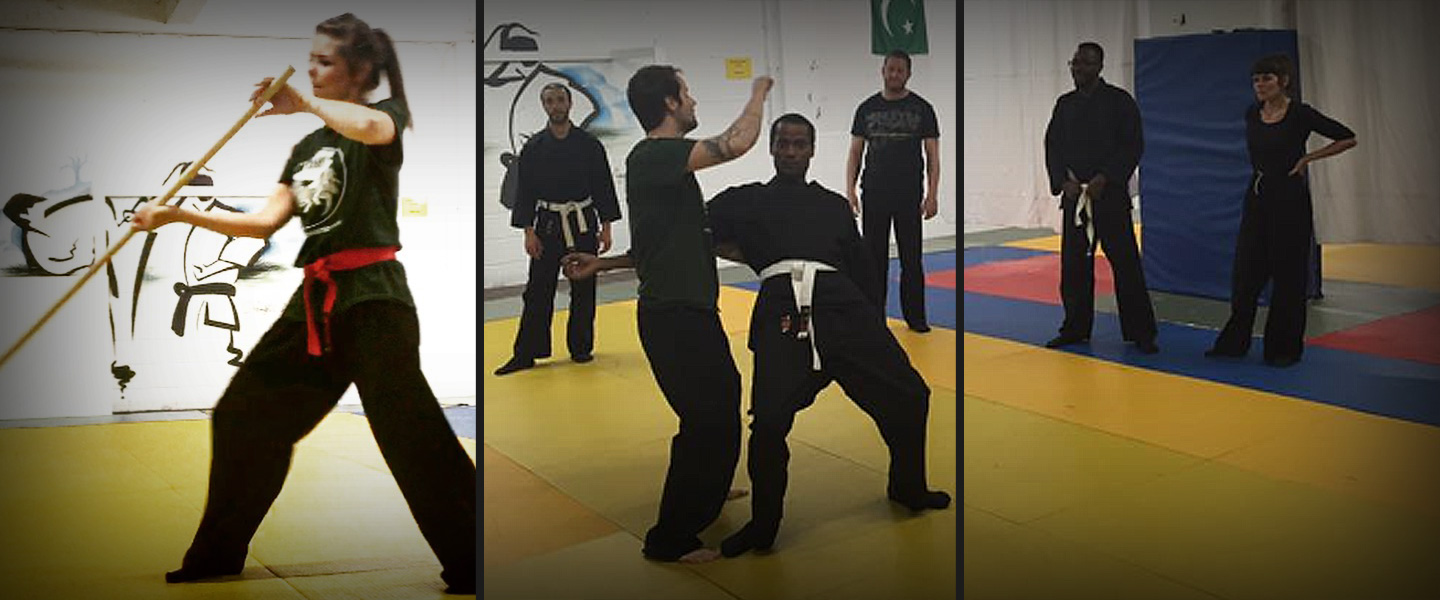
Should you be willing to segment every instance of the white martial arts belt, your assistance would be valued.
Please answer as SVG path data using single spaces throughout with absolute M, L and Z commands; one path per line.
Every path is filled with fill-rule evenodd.
M 788 259 L 775 262 L 760 272 L 761 280 L 789 274 L 799 315 L 804 322 L 804 330 L 796 334 L 799 339 L 808 339 L 812 349 L 812 370 L 817 371 L 821 370 L 821 362 L 815 342 L 814 321 L 811 314 L 813 289 L 816 273 L 820 271 L 837 271 L 835 267 L 816 261 Z
M 1083 228 L 1085 232 L 1087 241 L 1087 255 L 1093 257 L 1096 249 L 1092 200 L 1088 192 L 1089 184 L 1081 183 L 1081 192 L 1077 200 L 1074 225 L 1078 228 Z
M 588 233 L 588 224 L 582 212 L 583 209 L 592 205 L 593 201 L 587 198 L 579 201 L 553 202 L 536 200 L 536 207 L 560 214 L 562 229 L 567 248 L 572 250 L 575 246 L 570 223 L 569 214 L 576 214 L 579 225 L 579 233 Z

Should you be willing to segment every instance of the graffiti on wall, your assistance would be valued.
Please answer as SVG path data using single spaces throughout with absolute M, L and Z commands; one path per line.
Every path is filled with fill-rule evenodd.
M 198 356 L 237 368 L 246 356 L 235 338 L 255 311 L 242 309 L 247 294 L 273 299 L 274 294 L 256 294 L 257 288 L 268 284 L 267 272 L 292 268 L 286 258 L 293 258 L 296 240 L 241 238 L 183 224 L 172 224 L 136 236 L 102 268 L 90 285 L 105 282 L 112 358 L 109 368 L 122 398 L 128 383 L 137 376 L 135 360 L 144 361 L 144 341 L 155 333 L 136 330 L 147 312 L 168 325 L 169 334 L 184 342 L 167 350 L 181 349 L 191 360 Z M 66 167 L 73 171 L 73 185 L 40 193 L 15 193 L 3 207 L 4 220 L 0 225 L 0 275 L 13 278 L 75 276 L 92 266 L 109 248 L 126 234 L 135 211 L 154 196 L 95 196 L 83 174 L 86 158 L 72 158 Z M 209 195 L 204 186 L 214 185 L 212 176 L 200 173 L 169 203 L 200 211 L 250 212 L 263 206 L 263 197 L 220 197 Z M 250 327 L 266 327 L 269 322 L 258 322 Z M 170 173 L 189 167 L 183 163 Z
M 602 141 L 611 157 L 611 166 L 617 173 L 622 166 L 616 159 L 643 133 L 630 110 L 624 90 L 630 76 L 639 66 L 653 62 L 653 49 L 608 51 L 604 57 L 540 59 L 544 27 L 512 22 L 495 26 L 483 42 L 482 49 L 486 51 L 484 85 L 486 125 L 485 138 L 487 180 L 503 181 L 502 189 L 514 189 L 513 165 L 520 150 L 533 134 L 545 127 L 546 117 L 539 100 L 540 90 L 550 83 L 560 83 L 572 91 L 571 121 Z

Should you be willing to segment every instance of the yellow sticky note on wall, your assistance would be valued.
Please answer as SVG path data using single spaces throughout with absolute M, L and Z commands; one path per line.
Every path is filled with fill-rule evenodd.
M 734 57 L 726 59 L 726 75 L 727 79 L 735 79 L 746 80 L 752 78 L 752 63 L 750 57 Z
M 428 213 L 428 203 L 422 200 L 417 200 L 404 196 L 401 200 L 401 215 L 408 217 L 425 217 Z

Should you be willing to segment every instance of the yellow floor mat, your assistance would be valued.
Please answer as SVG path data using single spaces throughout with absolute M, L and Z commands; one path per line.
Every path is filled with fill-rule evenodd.
M 1440 292 L 1440 245 L 1334 244 L 1322 246 L 1321 268 L 1324 278 L 1416 288 Z
M 1260 392 L 1131 367 L 966 333 L 963 414 L 965 598 L 1049 598 L 1102 596 L 1106 598 L 1426 598 L 1440 590 L 1440 576 L 1429 565 L 1440 552 L 1440 479 L 1431 460 L 1440 453 L 1440 429 Z
M 297 448 L 288 482 L 253 541 L 245 572 L 229 581 L 173 585 L 164 583 L 163 572 L 177 568 L 203 509 L 209 456 L 209 421 L 194 420 L 0 430 L 0 525 L 5 541 L 0 547 L 0 590 L 6 598 L 161 598 L 390 599 L 443 597 L 439 565 L 420 534 L 371 436 L 363 416 L 333 412 Z M 474 441 L 461 438 L 462 445 L 474 457 Z
M 1061 235 L 1054 235 L 1015 241 L 1002 244 L 1003 246 L 1053 252 L 1059 253 L 1061 249 Z M 1134 228 L 1134 235 L 1137 246 L 1143 246 L 1141 232 L 1142 226 L 1137 224 Z M 1100 256 L 1105 256 L 1103 244 L 1098 244 L 1096 254 Z
M 1303 482 L 1339 493 L 1440 515 L 1440 470 L 1428 468 L 1428 457 L 1440 456 L 1440 428 L 1347 410 L 1332 406 L 1219 383 L 1162 373 L 974 334 L 965 334 L 965 395 L 985 399 L 1095 431 L 1126 438 L 1200 459 L 1211 459 L 1284 480 Z M 995 432 L 966 430 L 978 441 Z
M 813 406 L 799 414 L 789 439 L 792 456 L 785 520 L 774 552 L 695 566 L 649 563 L 640 556 L 641 539 L 654 520 L 677 420 L 657 388 L 637 339 L 633 300 L 598 307 L 595 362 L 579 365 L 562 358 L 543 361 L 536 368 L 501 377 L 485 375 L 484 444 L 622 531 L 486 568 L 483 597 L 496 599 L 779 600 L 898 598 L 926 600 L 956 597 L 956 510 L 939 511 L 913 516 L 884 498 L 888 453 L 872 421 L 834 385 L 823 392 Z M 932 388 L 927 446 L 931 487 L 957 493 L 955 332 L 938 329 L 923 335 L 906 331 L 903 322 L 891 321 L 892 329 Z M 754 293 L 726 287 L 721 296 L 721 316 L 746 388 L 742 406 L 747 406 L 752 356 L 744 345 Z M 485 364 L 497 366 L 509 358 L 516 319 L 485 323 Z M 719 519 L 701 538 L 714 545 L 749 519 L 748 499 L 728 503 Z M 552 327 L 554 349 L 563 349 L 563 310 Z M 743 455 L 736 473 L 736 486 L 749 486 Z

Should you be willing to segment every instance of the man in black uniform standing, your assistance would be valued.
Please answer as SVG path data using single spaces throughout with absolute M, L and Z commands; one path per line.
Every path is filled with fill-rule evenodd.
M 900 265 L 900 301 L 903 317 L 912 331 L 929 332 L 924 301 L 924 278 L 921 255 L 921 220 L 933 218 L 938 210 L 939 159 L 938 122 L 932 105 L 906 87 L 911 74 L 911 58 L 905 51 L 895 50 L 887 54 L 882 63 L 883 89 L 865 100 L 856 110 L 851 130 L 852 138 L 846 168 L 846 194 L 853 211 L 862 215 L 863 238 L 867 242 L 876 265 L 882 311 L 888 286 L 889 235 L 893 224 Z M 855 188 L 863 157 L 864 173 L 860 181 L 864 196 L 857 198 Z M 922 197 L 921 149 L 924 154 L 924 193 Z
M 815 128 L 804 116 L 791 113 L 776 119 L 770 132 L 776 175 L 768 184 L 754 183 L 727 189 L 708 203 L 709 225 L 720 254 L 746 263 L 764 279 L 752 315 L 748 346 L 755 352 L 748 467 L 752 482 L 752 521 L 721 544 L 724 556 L 772 547 L 782 515 L 789 455 L 786 439 L 797 412 L 813 403 L 817 394 L 834 380 L 875 421 L 891 453 L 888 496 L 915 511 L 946 508 L 951 500 L 948 494 L 927 489 L 925 459 L 929 389 L 885 324 L 879 283 L 867 245 L 862 241 L 844 197 L 804 178 L 814 151 Z
M 510 224 L 525 231 L 525 250 L 531 258 L 523 300 L 524 306 L 512 358 L 494 372 L 498 376 L 533 367 L 537 359 L 551 356 L 551 325 L 561 258 L 568 252 L 604 253 L 611 245 L 611 223 L 621 217 L 606 152 L 600 142 L 591 134 L 571 123 L 569 116 L 572 103 L 570 90 L 560 83 L 547 84 L 541 91 L 541 102 L 548 116 L 548 127 L 532 136 L 520 153 L 518 190 Z M 572 360 L 581 364 L 592 360 L 596 303 L 594 278 L 570 282 L 570 312 L 567 324 L 567 344 Z
M 1097 240 L 1102 245 L 1112 268 L 1123 337 L 1145 354 L 1158 353 L 1156 324 L 1135 241 L 1127 186 L 1143 152 L 1141 121 L 1136 102 L 1130 94 L 1098 77 L 1103 67 L 1103 49 L 1093 42 L 1080 43 L 1069 65 L 1076 89 L 1059 97 L 1045 134 L 1045 158 L 1052 194 L 1060 194 L 1062 211 L 1061 292 L 1065 315 L 1059 334 L 1045 345 L 1054 348 L 1089 340 L 1094 316 L 1094 251 Z

